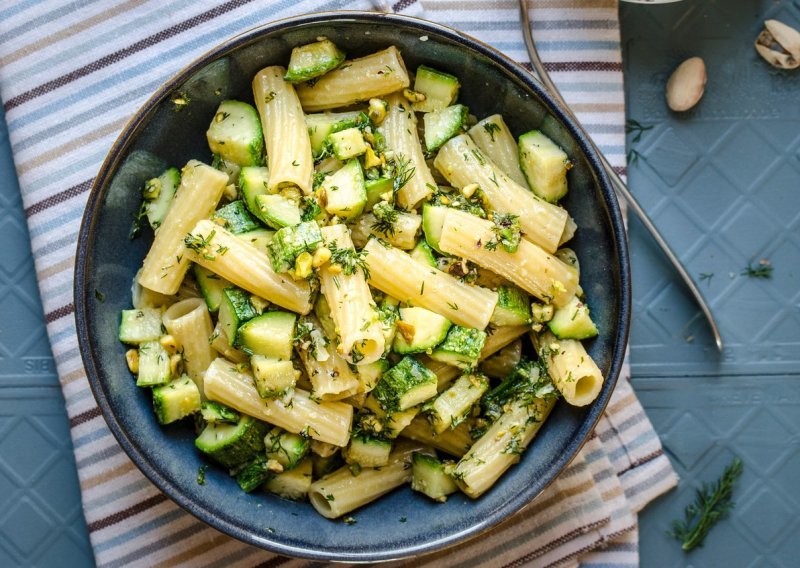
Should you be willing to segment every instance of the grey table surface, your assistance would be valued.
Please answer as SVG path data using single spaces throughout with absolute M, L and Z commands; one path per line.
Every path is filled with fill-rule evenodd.
M 757 59 L 751 44 L 766 17 L 800 25 L 800 0 L 688 0 L 664 6 L 622 5 L 621 10 L 628 118 L 648 127 L 637 141 L 629 134 L 628 147 L 636 157 L 629 169 L 630 186 L 703 288 L 720 323 L 727 350 L 719 356 L 698 309 L 637 220 L 629 220 L 635 299 L 630 353 L 634 385 L 681 478 L 679 488 L 650 505 L 640 516 L 642 566 L 797 566 L 800 551 L 800 371 L 800 73 L 776 72 Z M 91 566 L 93 559 L 80 504 L 79 490 L 64 404 L 44 328 L 26 227 L 4 121 L 0 110 L 0 307 L 5 317 L 0 325 L 0 566 Z M 665 532 L 703 482 L 714 480 L 735 455 L 742 457 L 746 469 L 736 491 L 736 509 L 710 535 L 704 547 L 687 555 Z M 706 94 L 699 107 L 683 115 L 670 114 L 663 101 L 664 82 L 678 62 L 692 55 L 703 56 L 710 70 Z M 770 279 L 756 279 L 742 274 L 746 266 L 767 258 L 774 270 Z

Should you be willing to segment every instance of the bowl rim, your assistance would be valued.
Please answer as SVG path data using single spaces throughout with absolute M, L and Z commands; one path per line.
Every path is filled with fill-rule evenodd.
M 180 507 L 208 525 L 243 542 L 278 554 L 315 560 L 346 562 L 383 562 L 434 552 L 478 537 L 525 507 L 546 489 L 573 459 L 587 441 L 604 411 L 618 380 L 626 353 L 630 323 L 631 301 L 630 265 L 625 228 L 618 200 L 596 151 L 583 130 L 562 109 L 537 78 L 519 64 L 495 48 L 459 30 L 421 18 L 393 13 L 342 10 L 299 15 L 271 21 L 246 30 L 219 43 L 185 66 L 168 80 L 137 109 L 112 145 L 92 184 L 79 232 L 74 273 L 74 306 L 79 350 L 90 387 L 106 423 L 119 444 L 141 472 L 161 491 Z M 364 554 L 357 551 L 342 553 L 303 548 L 257 535 L 228 520 L 198 507 L 193 500 L 185 495 L 179 485 L 155 468 L 116 417 L 92 355 L 87 307 L 89 302 L 88 275 L 89 240 L 94 230 L 105 193 L 121 161 L 121 156 L 157 106 L 198 70 L 217 58 L 268 33 L 326 22 L 389 22 L 424 33 L 431 32 L 478 52 L 517 78 L 529 91 L 533 92 L 549 113 L 559 120 L 577 143 L 592 171 L 607 208 L 615 252 L 619 262 L 619 311 L 615 322 L 619 331 L 613 343 L 610 368 L 599 396 L 592 404 L 580 427 L 560 456 L 550 465 L 557 473 L 549 479 L 513 496 L 506 506 L 493 512 L 466 530 L 402 548 Z

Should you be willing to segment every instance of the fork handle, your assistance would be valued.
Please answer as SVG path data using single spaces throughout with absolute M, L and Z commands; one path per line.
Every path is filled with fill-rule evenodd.
M 539 80 L 547 91 L 559 102 L 566 113 L 584 133 L 595 151 L 600 158 L 608 176 L 616 190 L 624 199 L 651 235 L 682 279 L 697 303 L 709 324 L 718 350 L 722 353 L 724 346 L 718 326 L 706 301 L 696 284 L 658 229 L 632 194 L 622 179 L 613 169 L 608 161 L 580 123 L 566 102 L 545 68 L 536 48 L 533 38 L 528 18 L 528 0 L 520 0 L 520 20 L 525 44 L 533 67 Z

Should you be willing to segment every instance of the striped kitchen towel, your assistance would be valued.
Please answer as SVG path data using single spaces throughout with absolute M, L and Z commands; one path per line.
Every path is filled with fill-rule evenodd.
M 86 518 L 98 565 L 279 566 L 307 565 L 305 561 L 282 558 L 242 544 L 207 527 L 169 501 L 133 465 L 109 433 L 89 388 L 79 355 L 73 318 L 72 281 L 76 240 L 88 190 L 110 146 L 130 116 L 160 84 L 213 45 L 241 31 L 278 18 L 311 11 L 343 9 L 386 9 L 420 16 L 469 32 L 527 66 L 527 59 L 519 29 L 516 1 L 443 0 L 384 2 L 376 0 L 298 0 L 205 2 L 194 0 L 21 0 L 0 5 L 0 88 L 24 204 L 49 335 L 67 405 Z M 549 489 L 519 514 L 486 535 L 442 553 L 413 560 L 413 565 L 460 566 L 582 565 L 633 566 L 638 563 L 636 513 L 650 501 L 676 484 L 676 477 L 630 385 L 627 365 L 606 413 L 579 456 Z M 530 17 L 542 56 L 570 104 L 616 169 L 624 169 L 624 106 L 616 0 L 540 0 Z

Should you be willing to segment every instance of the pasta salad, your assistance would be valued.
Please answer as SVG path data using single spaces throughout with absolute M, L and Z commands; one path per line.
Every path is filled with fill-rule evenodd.
M 568 192 L 569 155 L 543 132 L 534 129 L 515 139 L 501 115 L 476 118 L 458 100 L 461 81 L 450 73 L 420 64 L 411 76 L 395 46 L 354 60 L 328 39 L 294 48 L 287 68 L 270 65 L 252 79 L 253 105 L 243 100 L 222 100 L 205 133 L 213 162 L 190 161 L 180 169 L 172 167 L 144 185 L 143 208 L 155 236 L 134 284 L 133 309 L 122 311 L 119 339 L 130 346 L 126 360 L 140 387 L 151 389 L 156 420 L 165 425 L 188 418 L 196 421 L 196 449 L 230 473 L 245 492 L 263 489 L 289 499 L 306 499 L 326 518 L 340 517 L 404 484 L 441 503 L 457 490 L 477 499 L 515 462 L 536 435 L 559 398 L 578 407 L 590 404 L 600 392 L 604 377 L 580 341 L 598 335 L 579 285 L 579 261 L 567 244 L 578 228 L 558 201 Z

